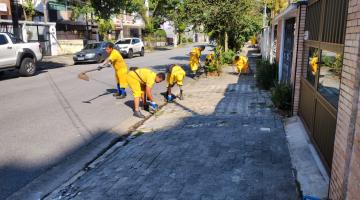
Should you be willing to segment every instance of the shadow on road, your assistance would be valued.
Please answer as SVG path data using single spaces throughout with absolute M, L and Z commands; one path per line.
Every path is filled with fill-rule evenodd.
M 24 196 L 20 197 L 14 196 L 19 194 L 13 194 L 23 188 L 21 192 L 26 195 L 26 199 L 37 199 L 46 194 L 40 193 L 35 193 L 34 188 L 28 187 L 26 185 L 33 181 L 47 187 L 54 187 L 58 186 L 52 184 L 64 182 L 69 178 L 79 171 L 83 169 L 84 165 L 106 149 L 110 143 L 121 140 L 120 134 L 103 130 L 105 131 L 98 131 L 91 134 L 91 137 L 84 138 L 83 143 L 74 143 L 74 146 L 68 145 L 68 149 L 64 149 L 57 155 L 52 155 L 52 157 L 48 157 L 44 163 L 39 162 L 37 163 L 25 163 L 21 160 L 15 160 L 10 163 L 0 163 L 0 199 L 5 199 L 12 195 L 10 199 L 24 199 Z M 46 149 L 44 149 L 44 154 L 47 154 Z M 79 165 L 79 162 L 83 162 L 83 165 Z M 66 177 L 66 174 L 70 172 L 71 173 Z M 44 173 L 46 177 L 41 177 Z
M 50 61 L 42 61 L 38 63 L 37 64 L 37 71 L 35 75 L 34 76 L 38 75 L 39 74 L 46 73 L 48 70 L 60 68 L 68 66 L 67 64 L 63 63 L 54 62 Z M 22 77 L 19 73 L 17 69 L 13 69 L 15 70 L 12 70 L 0 72 L 0 81 L 4 80 L 13 79 L 17 78 Z

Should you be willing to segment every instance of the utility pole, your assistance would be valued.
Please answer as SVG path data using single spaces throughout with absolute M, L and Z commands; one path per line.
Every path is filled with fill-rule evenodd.
M 47 4 L 48 0 L 42 0 L 43 5 L 44 19 L 44 23 L 47 24 L 48 22 L 48 17 Z
M 19 25 L 19 19 L 18 4 L 18 0 L 11 0 L 11 11 L 13 27 L 13 34 L 17 37 L 15 38 L 20 38 Z

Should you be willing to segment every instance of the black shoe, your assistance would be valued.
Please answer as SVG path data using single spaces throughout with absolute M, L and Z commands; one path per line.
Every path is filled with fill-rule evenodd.
M 126 98 L 127 95 L 125 94 L 120 95 L 116 96 L 116 99 L 122 99 Z
M 143 111 L 144 110 L 148 112 L 150 111 L 150 109 L 149 105 L 144 105 L 143 107 Z
M 134 116 L 140 118 L 145 118 L 145 116 L 139 111 L 134 111 L 133 117 Z

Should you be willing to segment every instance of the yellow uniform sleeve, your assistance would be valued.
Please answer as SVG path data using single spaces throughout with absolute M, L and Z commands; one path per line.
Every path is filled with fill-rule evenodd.
M 123 58 L 120 53 L 116 50 L 114 49 L 109 56 L 109 58 L 108 58 L 112 64 L 115 69 L 115 70 L 119 70 L 124 73 L 127 73 L 127 66 Z

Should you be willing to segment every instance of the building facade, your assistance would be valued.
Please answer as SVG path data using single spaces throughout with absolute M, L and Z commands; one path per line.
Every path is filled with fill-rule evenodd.
M 335 200 L 360 199 L 358 192 L 360 188 L 360 114 L 359 110 L 360 100 L 360 17 L 360 3 L 356 0 L 311 0 L 291 4 L 285 11 L 276 16 L 272 24 L 272 52 L 277 52 L 269 57 L 279 64 L 279 75 L 289 81 L 293 89 L 293 113 L 301 118 L 310 138 L 322 160 L 331 179 L 329 186 L 329 198 Z M 292 60 L 291 68 L 287 63 Z

